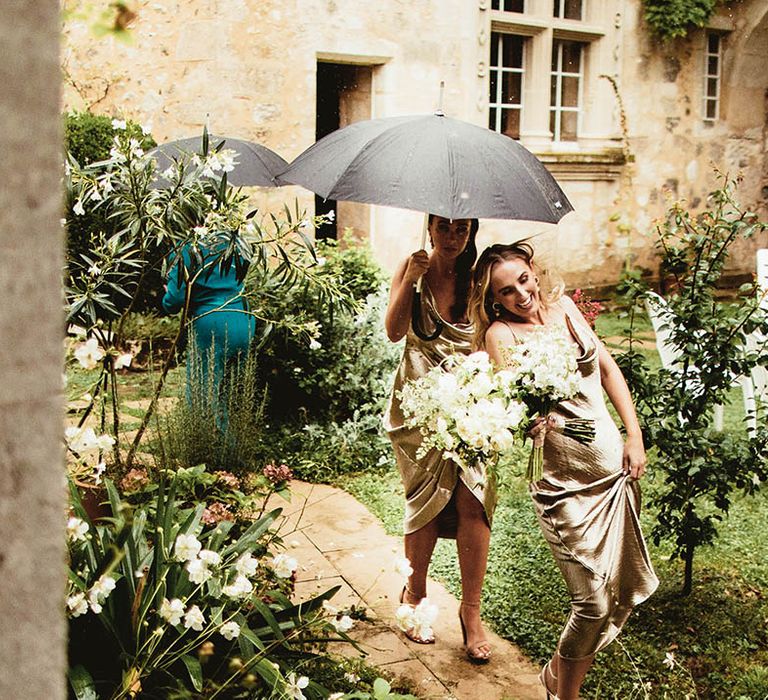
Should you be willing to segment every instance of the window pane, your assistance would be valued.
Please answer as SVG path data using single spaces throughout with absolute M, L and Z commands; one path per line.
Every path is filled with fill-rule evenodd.
M 501 130 L 503 134 L 515 139 L 519 139 L 520 135 L 520 110 L 516 109 L 504 109 L 502 112 L 502 126 Z
M 488 128 L 495 131 L 497 127 L 496 122 L 496 117 L 497 111 L 495 107 L 491 107 L 489 111 L 489 121 Z
M 560 105 L 567 107 L 578 107 L 579 79 L 575 77 L 562 77 L 562 93 L 560 103 Z
M 707 97 L 717 97 L 717 86 L 718 82 L 717 78 L 709 78 L 707 81 Z
M 507 67 L 522 68 L 523 62 L 523 38 L 518 36 L 508 35 L 503 37 L 502 55 L 503 65 Z
M 552 75 L 551 80 L 550 101 L 550 105 L 554 106 L 558 104 L 558 98 L 557 91 L 558 81 L 556 75 Z
M 565 11 L 564 15 L 565 19 L 582 20 L 582 0 L 564 0 L 565 4 Z
M 520 105 L 522 96 L 522 75 L 518 73 L 505 73 L 503 77 L 502 88 L 502 103 L 507 104 L 513 104 Z
M 491 7 L 491 9 L 496 10 L 500 9 L 499 8 L 499 0 L 492 0 Z
M 489 98 L 491 103 L 495 103 L 497 100 L 498 78 L 498 72 L 493 69 L 490 73 L 490 85 Z
M 504 11 L 517 12 L 521 13 L 524 12 L 524 0 L 505 0 L 504 7 Z
M 558 113 L 553 110 L 550 113 L 550 126 L 549 124 L 550 131 L 555 139 L 557 138 L 556 129 L 556 122 Z
M 712 53 L 715 54 L 719 53 L 720 36 L 711 32 L 708 36 L 708 53 Z
M 716 119 L 717 115 L 717 102 L 714 100 L 706 100 L 706 119 Z
M 578 73 L 580 69 L 581 57 L 581 50 L 582 46 L 579 42 L 564 41 L 559 43 L 561 43 L 563 47 L 563 57 L 562 68 L 563 72 L 569 72 Z
M 577 132 L 578 112 L 561 112 L 561 126 L 560 141 L 575 141 L 577 138 Z
M 490 62 L 491 66 L 498 66 L 498 49 L 500 37 L 498 33 L 493 32 L 491 35 L 490 58 Z
M 562 8 L 562 0 L 554 0 L 553 11 L 553 16 L 555 17 L 559 17 L 561 16 Z
M 707 70 L 708 75 L 717 75 L 718 71 L 719 57 L 715 56 L 708 57 Z

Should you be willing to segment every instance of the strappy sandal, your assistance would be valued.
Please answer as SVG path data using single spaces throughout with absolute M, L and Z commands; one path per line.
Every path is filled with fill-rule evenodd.
M 547 700 L 558 700 L 556 693 L 552 694 L 546 681 L 547 677 L 547 673 L 556 683 L 558 677 L 552 672 L 551 668 L 550 661 L 546 661 L 548 662 L 543 666 L 539 676 L 540 681 L 545 690 Z
M 480 603 L 469 603 L 461 600 L 458 615 L 462 633 L 464 650 L 470 662 L 474 664 L 485 664 L 489 662 L 492 654 L 489 642 L 485 639 L 480 640 L 471 647 L 467 645 L 467 635 L 466 628 L 461 613 L 462 607 L 476 608 L 480 609 Z
M 435 639 L 434 635 L 423 637 L 416 633 L 415 628 L 408 628 L 404 629 L 401 627 L 400 629 L 409 640 L 419 644 L 435 644 Z M 405 602 L 405 596 L 407 592 L 411 597 L 416 597 L 405 585 L 400 593 L 399 600 L 400 604 L 409 606 L 414 612 L 418 604 L 414 604 Z

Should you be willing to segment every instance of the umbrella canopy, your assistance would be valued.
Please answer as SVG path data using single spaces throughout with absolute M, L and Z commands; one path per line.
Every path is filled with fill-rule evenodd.
M 234 150 L 236 163 L 233 170 L 227 173 L 228 183 L 237 186 L 251 186 L 274 187 L 279 186 L 275 179 L 276 175 L 286 169 L 289 164 L 282 157 L 268 148 L 257 143 L 240 139 L 213 135 L 209 135 L 209 152 L 214 152 L 220 148 Z M 176 160 L 182 159 L 194 153 L 201 154 L 203 150 L 203 135 L 164 143 L 148 152 L 157 159 L 157 172 L 163 172 Z M 164 181 L 161 177 L 159 181 L 161 188 Z
M 298 184 L 325 198 L 391 206 L 436 214 L 448 218 L 477 218 L 516 219 L 556 223 L 573 208 L 552 176 L 538 159 L 513 139 L 482 127 L 438 114 L 396 117 L 357 122 L 327 135 L 298 156 L 278 178 L 279 184 Z

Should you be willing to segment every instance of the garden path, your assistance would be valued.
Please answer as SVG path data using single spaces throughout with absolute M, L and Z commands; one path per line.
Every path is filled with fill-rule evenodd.
M 538 680 L 538 669 L 510 642 L 488 631 L 495 655 L 487 666 L 473 666 L 461 651 L 461 636 L 457 618 L 458 602 L 442 585 L 431 579 L 428 584 L 430 600 L 439 606 L 440 614 L 434 626 L 437 644 L 419 645 L 409 643 L 397 629 L 394 619 L 398 595 L 404 581 L 393 569 L 394 558 L 401 554 L 401 540 L 386 534 L 379 521 L 351 495 L 337 488 L 294 481 L 292 485 L 292 501 L 284 510 L 280 533 L 290 553 L 298 562 L 296 593 L 299 600 L 306 600 L 336 585 L 342 587 L 331 602 L 339 608 L 355 605 L 366 609 L 371 622 L 358 622 L 350 634 L 367 653 L 366 662 L 391 673 L 393 677 L 405 679 L 419 697 L 452 700 L 540 700 L 545 697 Z M 350 655 L 359 653 L 350 645 L 343 652 Z

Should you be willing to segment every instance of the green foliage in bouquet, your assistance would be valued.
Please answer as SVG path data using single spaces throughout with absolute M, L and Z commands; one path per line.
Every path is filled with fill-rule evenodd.
M 90 519 L 76 484 L 70 484 L 72 515 L 69 522 L 69 588 L 67 607 L 70 620 L 70 684 L 75 698 L 158 698 L 179 697 L 212 698 L 269 697 L 274 691 L 287 692 L 294 682 L 297 664 L 315 657 L 315 643 L 348 637 L 323 619 L 322 606 L 336 588 L 297 606 L 290 601 L 291 579 L 297 563 L 283 553 L 270 558 L 278 537 L 270 528 L 281 511 L 274 510 L 245 525 L 238 521 L 224 520 L 208 525 L 204 522 L 205 502 L 189 505 L 178 497 L 191 475 L 179 474 L 160 479 L 151 508 L 148 504 L 133 506 L 120 496 L 113 482 L 105 480 L 110 515 L 97 521 Z M 310 698 L 326 697 L 329 691 L 308 679 L 304 686 Z
M 693 559 L 697 547 L 715 542 L 718 524 L 726 516 L 735 492 L 755 493 L 768 478 L 768 434 L 765 407 L 758 405 L 757 430 L 723 434 L 712 429 L 714 407 L 724 404 L 735 378 L 749 373 L 753 367 L 768 365 L 768 317 L 759 309 L 760 295 L 754 284 L 743 285 L 734 303 L 720 303 L 715 296 L 733 243 L 765 230 L 754 214 L 741 209 L 732 194 L 738 182 L 724 177 L 721 188 L 710 195 L 708 209 L 695 217 L 679 203 L 673 204 L 657 229 L 659 254 L 663 268 L 673 275 L 672 291 L 667 296 L 668 316 L 666 323 L 680 358 L 675 369 L 653 368 L 631 342 L 628 351 L 616 356 L 635 397 L 646 446 L 653 448 L 653 468 L 664 482 L 654 489 L 653 502 L 660 512 L 651 536 L 657 544 L 663 539 L 672 540 L 673 554 L 685 562 L 684 593 L 690 593 L 693 582 Z M 636 301 L 643 300 L 643 287 L 637 282 L 626 287 Z M 754 348 L 749 337 L 764 339 Z

